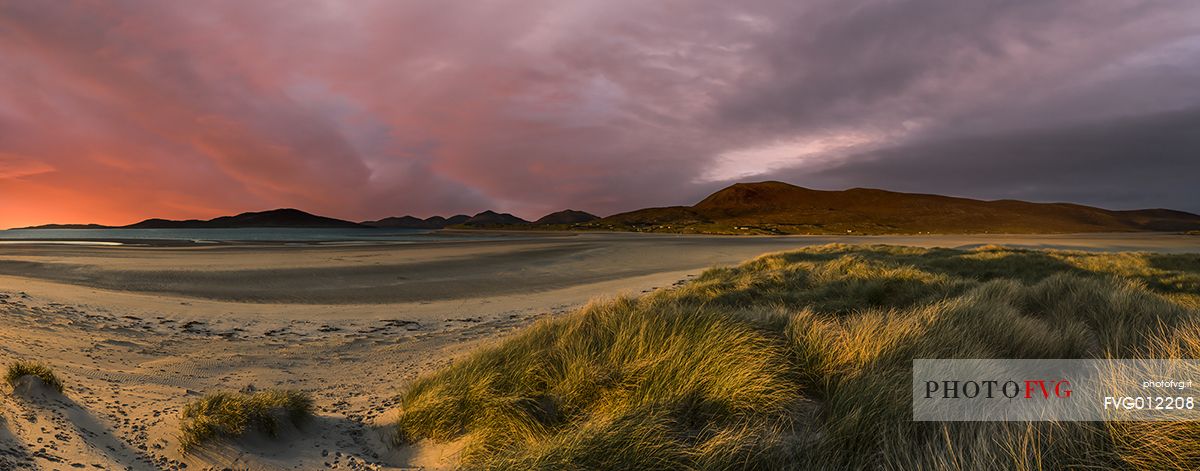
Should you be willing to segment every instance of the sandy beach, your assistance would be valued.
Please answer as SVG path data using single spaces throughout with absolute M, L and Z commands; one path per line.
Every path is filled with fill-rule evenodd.
M 439 465 L 439 456 L 408 456 L 386 447 L 382 417 L 397 406 L 392 398 L 405 383 L 537 319 L 564 313 L 594 298 L 645 293 L 684 282 L 712 265 L 730 265 L 764 253 L 832 242 L 952 247 L 1004 244 L 1014 247 L 1200 253 L 1200 237 L 1163 234 L 823 237 L 724 237 L 590 233 L 573 235 L 526 235 L 508 240 L 445 242 L 425 244 L 355 244 L 167 246 L 0 244 L 0 362 L 34 359 L 51 364 L 66 382 L 63 396 L 38 394 L 19 400 L 6 394 L 0 402 L 7 420 L 0 427 L 0 468 L 65 469 L 405 469 Z M 299 430 L 283 431 L 293 439 L 212 448 L 184 456 L 177 450 L 178 415 L 183 405 L 205 393 L 271 386 L 309 391 L 317 401 L 318 419 Z

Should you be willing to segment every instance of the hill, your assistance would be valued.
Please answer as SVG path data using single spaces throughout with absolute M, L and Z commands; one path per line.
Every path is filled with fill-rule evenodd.
M 47 224 L 43 225 L 33 226 L 18 228 L 14 229 L 107 229 L 112 227 L 98 224 Z
M 1067 203 L 1034 203 L 1012 200 L 982 201 L 973 199 L 858 188 L 840 191 L 813 190 L 780 182 L 739 183 L 716 192 L 695 205 L 644 209 L 615 215 L 576 225 L 577 228 L 658 232 L 737 234 L 847 234 L 934 233 L 1063 233 L 1086 232 L 1176 231 L 1200 230 L 1200 216 L 1184 212 L 1161 209 L 1115 211 Z
M 440 229 L 451 226 L 459 226 L 463 228 L 481 228 L 528 229 L 533 225 L 544 226 L 565 226 L 552 228 L 569 229 L 566 226 L 600 219 L 598 216 L 582 211 L 568 209 L 549 214 L 532 223 L 528 221 L 508 213 L 499 213 L 489 210 L 478 213 L 474 216 L 458 215 L 448 218 L 438 216 L 422 219 L 412 216 L 390 217 L 374 221 L 365 221 L 360 224 L 372 227 L 393 228 Z
M 526 225 L 530 222 L 508 213 L 498 213 L 488 210 L 477 214 L 469 219 L 460 224 L 468 227 L 493 227 L 513 225 Z
M 466 222 L 472 218 L 466 215 L 461 215 L 456 215 L 445 219 L 445 225 L 447 226 L 461 224 Z
M 364 221 L 359 224 L 373 227 L 388 228 L 423 228 L 426 223 L 425 220 L 407 215 L 402 217 L 389 217 L 373 221 Z
M 470 219 L 470 216 L 462 215 L 458 215 L 447 218 L 439 216 L 434 216 L 424 219 L 406 215 L 402 217 L 390 217 L 374 221 L 365 221 L 360 224 L 372 227 L 385 228 L 402 228 L 425 229 L 441 229 L 449 225 L 460 224 Z
M 573 224 L 587 222 L 599 219 L 599 217 L 586 212 L 568 209 L 556 212 L 541 217 L 533 223 L 537 225 L 558 224 Z
M 232 216 L 223 216 L 208 220 L 183 220 L 149 219 L 119 228 L 151 228 L 155 229 L 172 228 L 257 228 L 280 227 L 315 228 L 360 228 L 365 226 L 352 222 L 315 215 L 295 209 L 286 208 L 259 212 L 248 212 Z

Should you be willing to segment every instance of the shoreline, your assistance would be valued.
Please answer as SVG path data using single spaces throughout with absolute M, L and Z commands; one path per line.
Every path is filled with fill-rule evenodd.
M 352 230 L 375 231 L 400 230 L 391 235 L 409 235 L 411 239 L 380 239 L 368 237 L 333 237 L 325 239 L 235 239 L 216 237 L 198 238 L 140 237 L 89 237 L 67 238 L 54 237 L 0 238 L 0 245 L 109 245 L 158 247 L 303 245 L 308 246 L 341 245 L 392 245 L 425 244 L 482 241 L 471 236 L 483 236 L 500 241 L 521 239 L 564 238 L 594 235 L 638 237 L 701 237 L 740 239 L 839 238 L 858 240 L 873 238 L 934 238 L 1041 237 L 1054 238 L 1063 237 L 1080 238 L 1103 237 L 1158 237 L 1167 236 L 1196 237 L 1199 233 L 1184 231 L 1065 232 L 1013 233 L 862 233 L 794 234 L 741 234 L 635 231 L 555 229 L 485 228 L 474 229 L 464 228 L 426 229 L 365 227 Z M 216 228 L 166 229 L 192 232 L 254 230 L 260 229 L 310 231 L 314 228 L 281 227 L 277 228 Z M 37 229 L 10 228 L 0 232 L 39 230 L 68 231 L 97 231 L 93 228 Z M 112 231 L 156 231 L 164 229 L 108 228 L 98 230 Z M 316 228 L 343 231 L 347 229 L 331 228 Z

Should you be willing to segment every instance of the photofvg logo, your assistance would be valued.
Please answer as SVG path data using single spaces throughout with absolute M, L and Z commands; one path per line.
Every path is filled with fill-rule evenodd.
M 920 359 L 913 362 L 913 419 L 920 421 L 1051 421 L 1150 420 L 1198 420 L 1200 415 L 1200 391 L 1193 389 L 1193 380 L 1200 376 L 1200 360 L 1034 360 L 966 359 L 948 360 Z
M 1040 379 L 1008 380 L 998 380 L 994 379 L 981 381 L 964 380 L 925 381 L 925 399 L 932 399 L 939 395 L 944 399 L 955 399 L 964 398 L 973 399 L 982 397 L 988 399 L 1002 398 L 1014 399 L 1023 396 L 1024 399 L 1066 399 L 1071 397 L 1071 384 L 1069 380 L 1063 379 L 1049 381 Z

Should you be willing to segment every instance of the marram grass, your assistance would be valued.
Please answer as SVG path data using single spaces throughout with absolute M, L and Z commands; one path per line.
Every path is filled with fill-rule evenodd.
M 20 379 L 27 376 L 32 376 L 37 378 L 43 382 L 46 386 L 60 393 L 64 390 L 64 386 L 62 382 L 48 365 L 31 361 L 18 361 L 9 365 L 5 377 L 7 383 L 11 386 L 15 387 Z
M 225 392 L 209 394 L 186 405 L 182 413 L 179 438 L 181 449 L 185 452 L 218 438 L 235 438 L 254 430 L 274 438 L 278 430 L 280 420 L 286 420 L 297 426 L 313 415 L 313 400 L 303 392 L 288 390 L 262 390 L 253 393 Z
M 395 432 L 397 443 L 464 441 L 461 466 L 475 469 L 1195 469 L 1200 462 L 1200 427 L 1192 423 L 917 423 L 909 420 L 912 358 L 1200 358 L 1200 256 L 1019 250 L 991 247 L 967 250 L 831 245 L 758 257 L 735 267 L 711 269 L 683 287 L 646 296 L 595 302 L 568 316 L 543 322 L 407 387 Z

